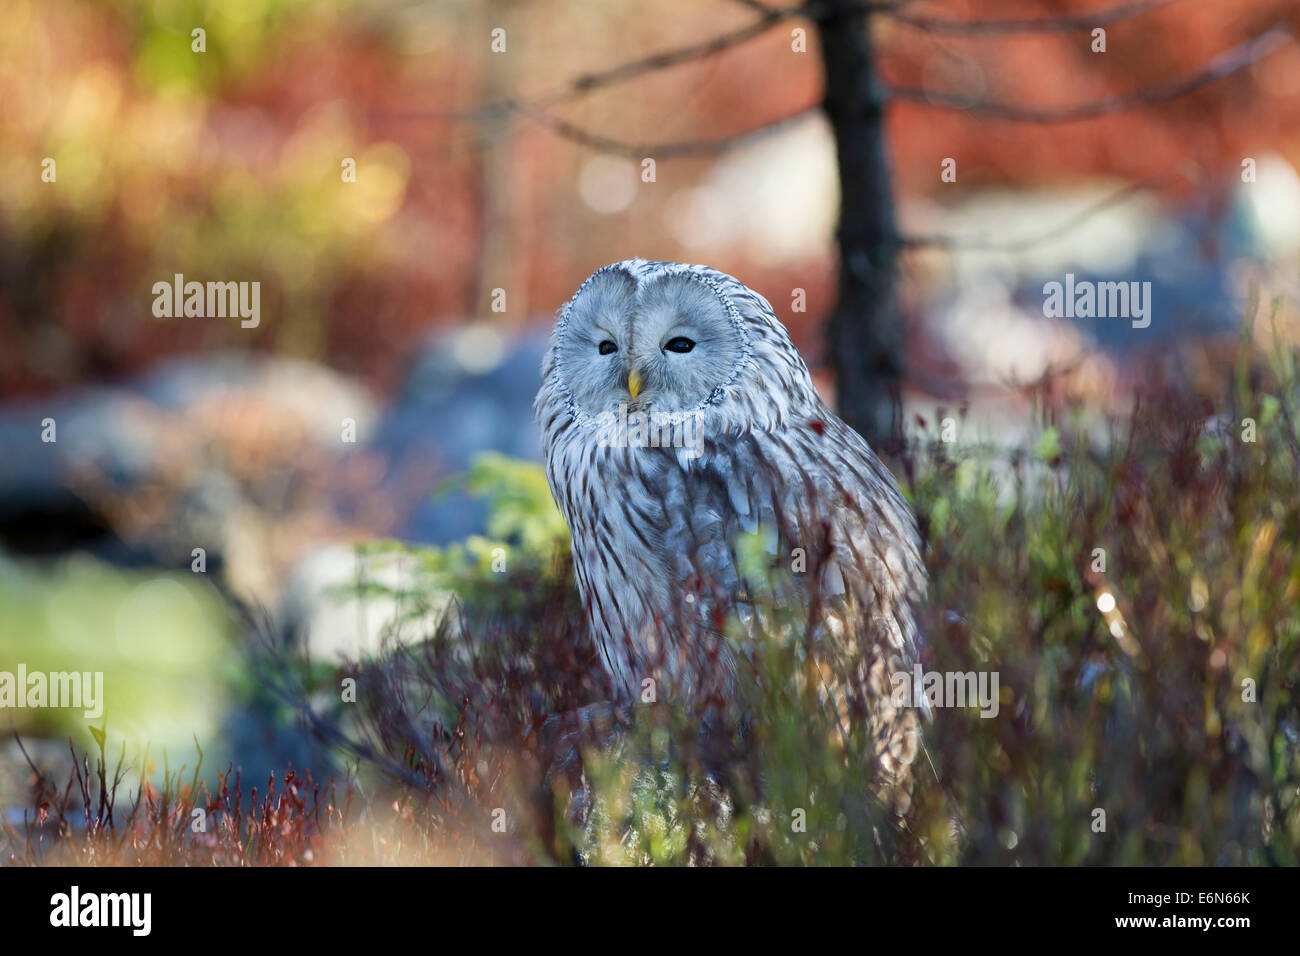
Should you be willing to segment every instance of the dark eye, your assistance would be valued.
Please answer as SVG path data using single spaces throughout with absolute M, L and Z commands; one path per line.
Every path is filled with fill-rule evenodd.
M 607 355 L 617 352 L 617 346 L 612 340 L 604 340 L 599 343 L 598 349 L 600 355 Z
M 677 353 L 689 353 L 695 346 L 695 342 L 688 338 L 679 336 L 672 339 L 667 342 L 664 347 L 665 350 Z

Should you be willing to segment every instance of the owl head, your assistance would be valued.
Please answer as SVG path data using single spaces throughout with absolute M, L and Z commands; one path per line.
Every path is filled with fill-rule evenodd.
M 788 414 L 815 413 L 808 403 L 819 404 L 806 367 L 766 300 L 732 277 L 703 266 L 632 259 L 605 266 L 587 279 L 560 312 L 543 365 L 543 386 L 536 403 L 540 419 L 552 414 L 569 415 L 577 426 L 592 425 L 622 412 L 691 415 L 701 418 L 709 429 L 773 428 Z

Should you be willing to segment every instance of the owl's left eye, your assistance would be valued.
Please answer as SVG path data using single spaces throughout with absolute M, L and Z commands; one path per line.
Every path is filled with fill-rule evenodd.
M 617 352 L 617 346 L 612 340 L 602 340 L 598 346 L 599 355 L 608 355 Z
M 688 338 L 680 336 L 672 339 L 667 342 L 664 347 L 665 350 L 677 353 L 689 353 L 694 348 L 696 343 Z

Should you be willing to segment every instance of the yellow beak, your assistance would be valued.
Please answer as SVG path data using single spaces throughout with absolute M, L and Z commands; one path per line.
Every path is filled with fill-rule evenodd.
M 627 381 L 628 392 L 634 400 L 642 390 L 644 384 L 642 378 L 634 368 L 629 373 Z

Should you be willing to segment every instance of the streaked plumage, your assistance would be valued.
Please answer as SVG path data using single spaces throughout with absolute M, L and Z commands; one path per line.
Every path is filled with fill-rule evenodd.
M 924 578 L 914 520 L 892 477 L 864 440 L 821 403 L 805 365 L 767 301 L 736 279 L 706 267 L 632 259 L 606 266 L 586 280 L 562 310 L 554 329 L 536 405 L 551 490 L 571 529 L 575 571 L 595 639 L 617 691 L 629 702 L 639 698 L 645 678 L 656 682 L 658 700 L 732 700 L 748 664 L 718 632 L 725 613 L 734 611 L 749 628 L 756 626 L 752 587 L 738 568 L 736 545 L 740 533 L 761 531 L 785 568 L 794 549 L 805 550 L 808 580 L 797 581 L 798 594 L 813 605 L 816 631 L 847 660 L 854 681 L 838 681 L 835 666 L 822 664 L 822 673 L 841 709 L 869 720 L 880 770 L 896 808 L 905 807 L 918 736 L 916 712 L 892 706 L 890 676 L 912 669 L 917 646 L 910 604 L 923 594 Z M 700 426 L 699 457 L 680 447 L 611 447 L 606 412 L 618 412 L 620 402 L 632 413 L 688 413 Z

